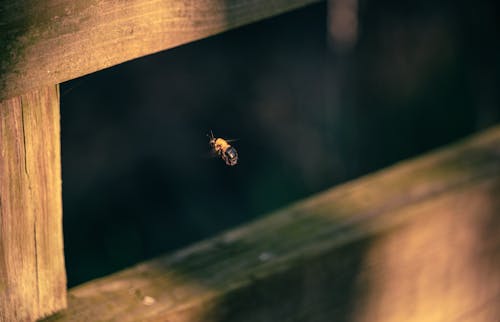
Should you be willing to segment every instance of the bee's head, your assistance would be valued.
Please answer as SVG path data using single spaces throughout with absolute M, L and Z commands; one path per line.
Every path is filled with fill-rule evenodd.
M 214 147 L 215 146 L 216 138 L 214 136 L 212 131 L 210 129 L 210 134 L 207 134 L 208 139 L 209 137 L 209 142 L 210 146 Z

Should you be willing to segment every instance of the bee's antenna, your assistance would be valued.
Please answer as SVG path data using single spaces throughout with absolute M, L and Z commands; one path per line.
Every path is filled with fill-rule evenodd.
M 210 134 L 207 134 L 207 138 L 208 137 L 210 142 L 216 141 L 215 140 L 212 130 L 210 130 Z

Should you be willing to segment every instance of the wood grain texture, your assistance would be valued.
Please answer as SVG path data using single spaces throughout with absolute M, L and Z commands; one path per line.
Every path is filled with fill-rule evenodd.
M 0 276 L 0 322 L 32 321 L 66 307 L 66 280 L 63 253 L 60 149 L 59 104 L 59 86 L 53 85 L 0 103 Z
M 329 190 L 239 228 L 175 253 L 146 262 L 104 278 L 95 280 L 69 290 L 69 308 L 46 321 L 167 321 L 171 322 L 338 321 L 376 322 L 417 321 L 469 321 L 484 322 L 497 321 L 500 316 L 498 301 L 500 297 L 500 126 L 471 139 Z
M 0 7 L 0 94 L 0 100 L 19 95 L 33 89 L 46 85 L 57 84 L 136 58 L 210 36 L 233 28 L 269 17 L 318 1 L 314 0 L 207 0 L 192 1 L 186 0 L 138 0 L 134 1 L 100 0 L 78 1 L 60 0 L 37 1 L 33 0 L 9 1 Z

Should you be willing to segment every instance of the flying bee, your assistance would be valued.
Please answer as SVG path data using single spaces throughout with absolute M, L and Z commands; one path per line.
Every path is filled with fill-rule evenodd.
M 211 130 L 210 135 L 206 135 L 209 137 L 209 143 L 213 151 L 224 160 L 227 165 L 232 166 L 236 165 L 238 161 L 238 154 L 235 148 L 229 144 L 230 140 L 226 140 L 222 138 L 216 138 L 213 134 Z

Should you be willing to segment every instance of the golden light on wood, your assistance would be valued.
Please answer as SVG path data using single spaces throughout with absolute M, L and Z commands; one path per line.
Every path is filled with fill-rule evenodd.
M 0 103 L 0 292 L 0 321 L 32 321 L 66 307 L 66 277 L 64 267 L 62 225 L 61 176 L 59 131 L 59 86 L 50 86 Z
M 469 314 L 474 315 L 474 311 L 490 305 L 500 297 L 500 255 L 497 248 L 500 243 L 500 219 L 498 215 L 500 208 L 500 183 L 498 177 L 493 179 L 469 183 L 452 193 L 437 196 L 423 203 L 404 210 L 404 214 L 396 214 L 413 217 L 409 221 L 402 224 L 391 232 L 380 236 L 371 244 L 364 259 L 362 272 L 357 281 L 361 296 L 352 321 L 385 321 L 389 322 L 406 321 L 410 322 L 425 321 L 459 321 Z M 491 312 L 481 318 L 477 317 L 473 321 L 482 322 L 495 321 L 500 315 L 500 310 L 496 305 Z

